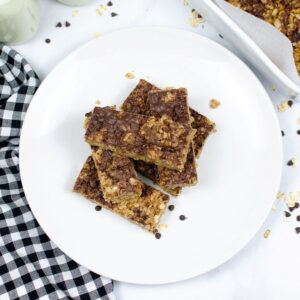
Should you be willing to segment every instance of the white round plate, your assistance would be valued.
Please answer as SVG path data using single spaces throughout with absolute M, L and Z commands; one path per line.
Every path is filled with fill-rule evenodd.
M 263 87 L 249 68 L 230 52 L 210 40 L 190 32 L 172 29 L 147 27 L 121 30 L 94 40 L 75 51 L 56 67 L 44 81 L 35 96 L 28 110 L 21 137 L 20 156 L 21 175 L 27 199 L 36 218 L 50 238 L 71 258 L 95 272 L 120 281 L 142 284 L 156 284 L 180 281 L 206 272 L 225 262 L 245 246 L 258 230 L 267 216 L 277 191 L 280 179 L 282 155 L 280 131 L 273 107 Z M 94 107 L 97 99 L 101 99 L 101 105 L 120 105 L 137 83 L 140 78 L 145 78 L 161 88 L 168 86 L 185 87 L 189 90 L 189 105 L 216 122 L 218 131 L 210 137 L 198 162 L 199 183 L 195 187 L 186 188 L 180 197 L 170 199 L 175 206 L 173 213 L 167 210 L 161 222 L 169 227 L 161 231 L 162 235 L 160 240 L 137 226 L 106 210 L 95 212 L 94 205 L 79 195 L 72 192 L 74 182 L 85 160 L 90 153 L 89 147 L 84 141 L 83 116 Z M 209 108 L 209 101 L 212 97 L 222 102 L 220 107 L 214 110 Z M 124 75 L 129 71 L 135 74 L 134 80 L 127 79 Z M 179 221 L 180 214 L 187 216 L 187 220 Z

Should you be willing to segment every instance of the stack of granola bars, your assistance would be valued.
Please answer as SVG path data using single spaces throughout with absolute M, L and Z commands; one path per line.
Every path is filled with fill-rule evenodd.
M 200 155 L 204 142 L 214 129 L 214 123 L 188 106 L 188 97 L 186 88 L 161 90 L 150 83 L 142 79 L 123 103 L 120 112 L 113 107 L 95 107 L 93 111 L 87 114 L 85 124 L 86 130 L 85 139 L 92 149 L 92 154 L 87 159 L 75 183 L 74 190 L 95 203 L 113 211 L 153 233 L 157 232 L 159 221 L 166 208 L 169 199 L 168 195 L 146 184 L 138 177 L 137 172 L 150 179 L 164 191 L 174 196 L 178 196 L 183 188 L 197 184 L 196 159 Z

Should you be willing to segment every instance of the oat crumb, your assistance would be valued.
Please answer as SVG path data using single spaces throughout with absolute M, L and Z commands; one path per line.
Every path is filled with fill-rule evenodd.
M 183 0 L 183 4 L 184 6 L 188 6 L 189 4 L 189 0 Z
M 73 10 L 72 13 L 72 17 L 76 17 L 79 13 L 79 11 L 77 10 Z
M 296 203 L 298 203 L 300 200 L 300 191 L 295 191 L 297 192 L 290 192 L 288 196 L 284 197 L 284 200 L 288 206 L 292 208 L 295 207 Z
M 202 16 L 195 10 L 192 10 L 192 11 L 189 18 L 189 22 L 191 26 L 195 28 L 199 26 L 200 23 L 204 22 L 204 20 Z
M 131 72 L 127 72 L 125 75 L 126 78 L 131 80 L 132 79 L 136 78 L 135 77 L 135 75 Z
M 272 85 L 271 88 L 272 91 L 276 91 L 277 89 L 276 85 Z
M 277 106 L 278 111 L 280 112 L 284 112 L 289 108 L 290 108 L 289 102 L 290 101 L 286 100 L 284 101 L 283 101 L 278 105 Z
M 215 109 L 221 105 L 221 104 L 218 100 L 214 99 L 211 99 L 209 104 L 210 108 Z
M 279 191 L 276 196 L 276 197 L 278 200 L 284 197 L 285 196 L 284 192 L 281 192 Z
M 100 16 L 102 16 L 107 9 L 107 6 L 102 4 L 96 9 L 96 13 Z
M 297 124 L 300 125 L 300 118 L 297 119 Z
M 101 104 L 101 100 L 97 99 L 95 103 L 96 105 L 100 105 Z
M 273 211 L 276 211 L 277 209 L 275 205 L 273 205 L 272 208 Z
M 161 230 L 166 229 L 168 229 L 168 224 L 159 224 L 158 226 Z
M 96 38 L 100 36 L 102 34 L 99 32 L 94 32 L 93 36 Z
M 264 233 L 264 238 L 267 239 L 268 238 L 270 234 L 270 230 L 268 228 Z

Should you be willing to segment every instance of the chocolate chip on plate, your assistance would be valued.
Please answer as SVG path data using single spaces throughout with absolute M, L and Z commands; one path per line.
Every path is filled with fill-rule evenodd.
M 300 215 L 299 216 L 298 215 L 296 219 L 299 223 L 300 221 Z
M 157 232 L 155 234 L 155 238 L 158 239 L 162 238 L 161 237 L 161 233 Z
M 109 1 L 107 4 L 107 6 L 112 6 L 113 5 L 112 1 Z
M 62 28 L 62 23 L 60 22 L 59 21 L 56 25 L 56 27 L 60 28 L 61 26 Z
M 285 217 L 290 217 L 291 215 L 291 213 L 287 211 L 283 212 L 285 213 Z
M 287 163 L 288 166 L 293 166 L 294 165 L 293 160 L 289 160 Z
M 66 27 L 70 27 L 72 25 L 67 21 L 66 20 L 65 25 Z
M 115 17 L 119 15 L 118 14 L 114 12 L 112 12 L 111 15 L 111 17 Z
M 46 38 L 45 41 L 48 45 L 51 41 L 51 39 L 50 38 Z
M 99 211 L 103 208 L 101 206 L 97 205 L 96 207 L 95 205 L 95 210 L 98 211 Z
M 292 100 L 288 100 L 288 102 L 287 102 L 290 107 L 292 107 L 293 103 L 293 101 Z
M 285 136 L 285 134 L 283 130 L 281 130 L 282 137 L 283 136 Z
M 300 135 L 300 130 L 297 130 L 297 134 Z
M 296 227 L 295 230 L 298 235 L 300 232 L 300 227 Z
M 183 215 L 180 215 L 179 218 L 182 222 L 183 221 L 186 219 L 187 219 L 187 217 Z
M 173 211 L 175 207 L 174 205 L 169 205 L 168 207 L 169 211 Z

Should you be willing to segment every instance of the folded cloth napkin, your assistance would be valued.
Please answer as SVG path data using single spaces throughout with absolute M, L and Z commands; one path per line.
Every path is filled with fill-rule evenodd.
M 112 281 L 96 274 L 79 265 L 64 254 L 46 235 L 35 219 L 26 200 L 20 179 L 18 154 L 21 126 L 31 100 L 40 83 L 38 77 L 26 61 L 15 51 L 4 45 L 0 45 L 0 299 L 19 299 L 23 300 L 46 299 L 102 299 L 107 300 L 114 299 Z

